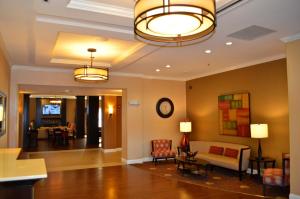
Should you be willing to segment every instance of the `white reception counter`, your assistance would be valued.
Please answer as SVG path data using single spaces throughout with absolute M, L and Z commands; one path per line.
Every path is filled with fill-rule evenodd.
M 11 199 L 34 199 L 34 191 L 33 187 L 36 182 L 42 179 L 47 178 L 47 172 L 44 159 L 31 159 L 17 160 L 21 150 L 20 148 L 1 148 L 0 151 L 0 198 Z
M 0 182 L 18 181 L 25 180 L 33 180 L 38 179 L 47 178 L 47 173 L 44 159 L 33 159 L 17 160 L 18 157 L 22 149 L 18 148 L 2 148 L 4 149 L 0 149 Z

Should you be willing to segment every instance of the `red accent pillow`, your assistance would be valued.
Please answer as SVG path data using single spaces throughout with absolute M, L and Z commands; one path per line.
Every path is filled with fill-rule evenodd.
M 225 150 L 224 156 L 225 156 L 237 159 L 239 151 L 240 150 L 235 149 L 227 148 Z
M 223 147 L 214 146 L 210 146 L 209 153 L 215 154 L 218 155 L 223 155 L 224 149 Z

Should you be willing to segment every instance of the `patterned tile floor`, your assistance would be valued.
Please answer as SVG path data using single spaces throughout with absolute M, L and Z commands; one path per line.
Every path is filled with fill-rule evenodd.
M 152 162 L 141 164 L 133 165 L 144 170 L 146 170 L 156 175 L 162 176 L 168 178 L 170 178 L 189 183 L 218 189 L 232 192 L 245 193 L 243 194 L 257 195 L 262 196 L 262 185 L 257 178 L 245 175 L 242 181 L 239 181 L 239 178 L 237 172 L 232 172 L 232 171 L 220 168 L 216 168 L 212 171 L 208 171 L 208 177 L 207 177 L 185 173 L 184 174 L 177 170 L 177 165 L 172 162 L 161 162 L 155 166 Z M 267 196 L 274 198 L 288 198 L 289 191 L 275 187 L 273 188 L 267 188 Z

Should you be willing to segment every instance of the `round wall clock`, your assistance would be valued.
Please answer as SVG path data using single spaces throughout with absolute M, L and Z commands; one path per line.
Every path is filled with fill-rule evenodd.
M 157 102 L 156 106 L 156 110 L 159 116 L 163 118 L 168 118 L 173 115 L 174 109 L 174 105 L 172 101 L 168 98 L 162 98 Z

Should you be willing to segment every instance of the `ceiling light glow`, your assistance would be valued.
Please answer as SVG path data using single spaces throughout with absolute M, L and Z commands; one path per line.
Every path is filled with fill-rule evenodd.
M 169 1 L 171 0 L 138 0 L 135 4 L 134 29 L 135 33 L 139 39 L 160 45 L 164 45 L 166 43 L 178 45 L 179 42 L 182 46 L 184 43 L 199 39 L 208 35 L 213 32 L 216 26 L 216 9 L 215 0 L 198 0 L 191 1 L 177 0 Z

